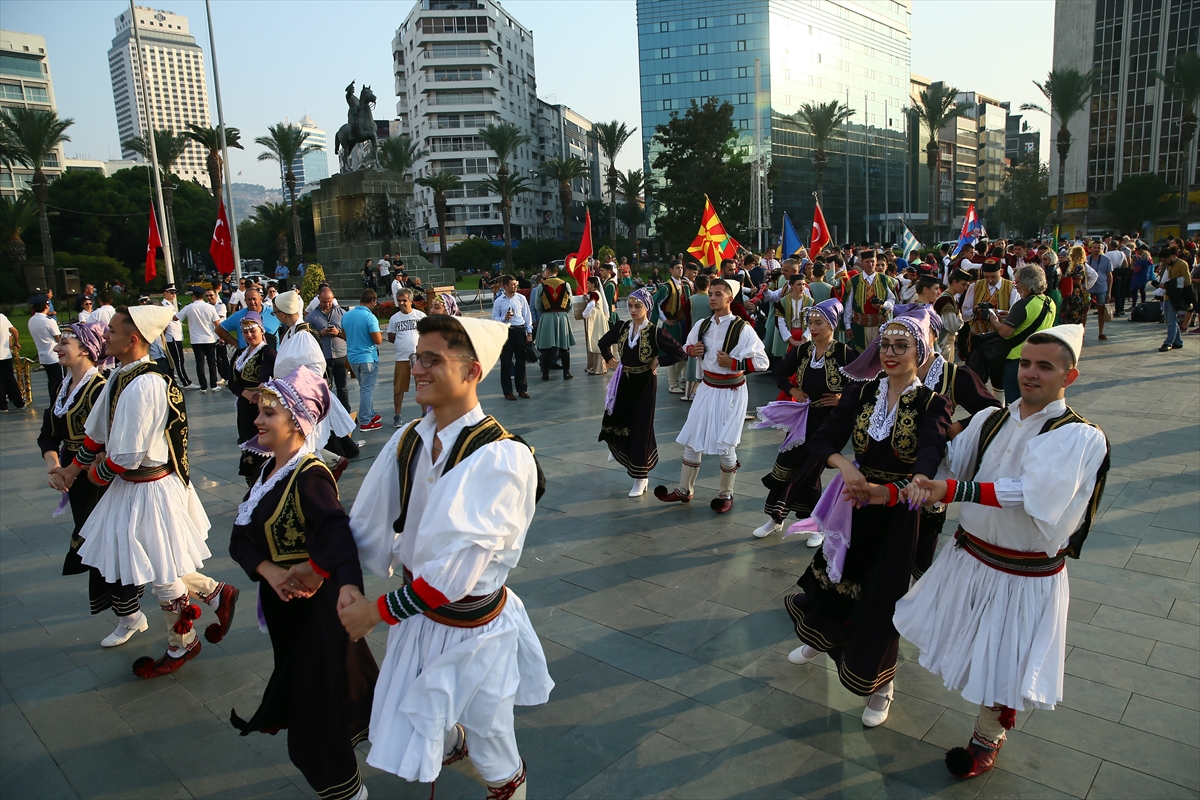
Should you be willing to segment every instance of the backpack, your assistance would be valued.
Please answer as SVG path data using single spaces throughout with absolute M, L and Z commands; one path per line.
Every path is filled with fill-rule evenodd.
M 1161 303 L 1156 301 L 1141 303 L 1135 306 L 1130 314 L 1130 321 L 1135 322 L 1160 322 L 1163 318 Z

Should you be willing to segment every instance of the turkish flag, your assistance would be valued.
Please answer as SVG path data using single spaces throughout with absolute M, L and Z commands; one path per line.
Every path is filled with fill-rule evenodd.
M 146 255 L 145 274 L 145 283 L 150 283 L 156 276 L 156 253 L 162 244 L 158 228 L 155 209 L 151 201 L 150 212 L 150 222 Z
M 587 293 L 587 280 L 589 273 L 587 261 L 593 254 L 591 227 L 590 208 L 585 212 L 585 223 L 580 246 L 575 254 L 576 260 L 573 268 L 568 268 L 577 283 L 576 294 L 582 295 Z
M 220 205 L 209 251 L 219 273 L 225 275 L 234 273 L 234 258 L 228 221 L 223 200 Z
M 815 257 L 826 246 L 831 243 L 832 239 L 829 229 L 824 217 L 818 201 L 815 208 L 814 217 L 812 226 L 809 257 Z

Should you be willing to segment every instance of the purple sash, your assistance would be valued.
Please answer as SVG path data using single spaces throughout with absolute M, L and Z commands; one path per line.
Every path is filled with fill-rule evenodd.
M 774 401 L 758 409 L 758 420 L 751 426 L 756 429 L 774 428 L 786 430 L 788 434 L 779 448 L 780 453 L 804 444 L 806 435 L 807 419 L 811 401 L 806 400 L 802 402 L 788 401 Z
M 829 579 L 836 584 L 841 581 L 846 554 L 850 546 L 853 504 L 842 496 L 844 483 L 840 471 L 824 490 L 811 516 L 791 525 L 784 534 L 785 538 L 790 534 L 819 532 L 825 534 L 822 549 L 826 560 Z
M 617 399 L 618 386 L 622 373 L 623 364 L 619 361 L 608 384 L 605 396 L 605 413 L 610 415 L 614 412 L 616 397 Z

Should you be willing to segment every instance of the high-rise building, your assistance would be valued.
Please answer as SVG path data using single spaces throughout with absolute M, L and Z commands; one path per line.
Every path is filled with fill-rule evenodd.
M 1028 122 L 1024 120 L 1023 115 L 1009 113 L 1007 120 L 1006 135 L 1006 156 L 1011 166 L 1016 166 L 1028 158 L 1040 160 L 1041 156 L 1041 140 L 1040 131 L 1031 130 Z
M 302 187 L 311 184 L 317 184 L 320 180 L 329 177 L 327 142 L 326 132 L 318 128 L 314 120 L 305 114 L 299 121 L 300 128 L 309 135 L 305 142 L 306 145 L 320 146 L 322 150 L 309 153 L 293 162 L 292 168 L 297 180 L 297 186 Z
M 655 127 L 686 111 L 691 101 L 716 97 L 735 106 L 734 120 L 747 152 L 754 143 L 756 107 L 760 116 L 764 147 L 774 172 L 770 187 L 772 228 L 777 229 L 784 210 L 803 229 L 812 215 L 817 186 L 813 138 L 795 116 L 804 103 L 845 102 L 856 114 L 826 147 L 823 211 L 838 240 L 895 239 L 904 208 L 905 120 L 903 110 L 909 102 L 911 0 L 637 0 L 642 117 L 640 125 L 649 174 L 655 153 Z M 755 60 L 759 62 L 761 97 L 755 98 Z
M 0 107 L 26 107 L 56 110 L 51 74 L 45 38 L 41 36 L 4 30 L 0 32 Z M 0 170 L 0 197 L 15 197 L 30 186 L 35 170 L 14 164 Z M 43 172 L 50 181 L 59 176 L 63 171 L 64 156 L 60 145 L 43 163 Z
M 583 206 L 589 200 L 607 199 L 605 183 L 609 168 L 609 162 L 600 150 L 596 141 L 589 136 L 593 128 L 593 123 L 567 106 L 539 99 L 537 142 L 539 150 L 539 162 L 561 158 L 577 157 L 588 166 L 589 176 L 572 180 L 572 202 L 568 217 L 567 242 L 576 243 L 583 232 L 584 213 Z M 537 183 L 541 193 L 542 217 L 538 238 L 552 238 L 563 234 L 561 206 L 557 187 L 553 181 L 537 176 Z M 593 220 L 593 235 L 598 236 L 607 228 L 602 220 Z
M 139 6 L 135 10 L 150 97 L 150 109 L 144 107 L 139 61 L 136 55 L 133 29 L 134 15 L 127 10 L 115 19 L 116 34 L 108 55 L 120 139 L 123 143 L 135 137 L 145 137 L 148 129 L 183 132 L 187 123 L 211 126 L 203 51 L 188 31 L 188 18 L 173 13 Z M 184 180 L 195 180 L 208 187 L 209 181 L 206 165 L 207 152 L 199 144 L 190 143 L 172 167 L 173 172 Z M 135 152 L 122 147 L 122 158 L 142 160 Z
M 1055 11 L 1053 69 L 1073 68 L 1085 73 L 1094 68 L 1098 73 L 1088 107 L 1072 119 L 1069 126 L 1072 144 L 1065 165 L 1064 223 L 1069 232 L 1099 232 L 1109 226 L 1100 201 L 1127 177 L 1156 172 L 1172 187 L 1183 183 L 1180 123 L 1183 108 L 1180 99 L 1166 93 L 1154 73 L 1170 72 L 1176 54 L 1200 49 L 1200 4 L 1193 0 L 1057 0 Z M 1200 185 L 1200 163 L 1195 136 L 1190 143 L 1190 186 Z M 1059 169 L 1057 156 L 1051 158 L 1051 190 L 1057 187 Z M 1178 228 L 1162 225 L 1155 231 L 1155 238 Z M 1058 136 L 1057 122 L 1051 126 L 1051 136 Z

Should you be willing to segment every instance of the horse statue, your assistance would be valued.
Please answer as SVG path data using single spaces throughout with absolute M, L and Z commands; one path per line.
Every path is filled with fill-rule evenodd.
M 340 173 L 347 173 L 353 171 L 351 165 L 351 152 L 357 144 L 371 142 L 370 156 L 364 159 L 364 165 L 379 168 L 377 157 L 378 142 L 375 122 L 373 116 L 373 107 L 377 98 L 369 86 L 364 85 L 356 98 L 353 92 L 354 82 L 346 88 L 346 99 L 349 107 L 347 116 L 348 122 L 337 131 L 335 138 L 335 152 L 339 157 Z

